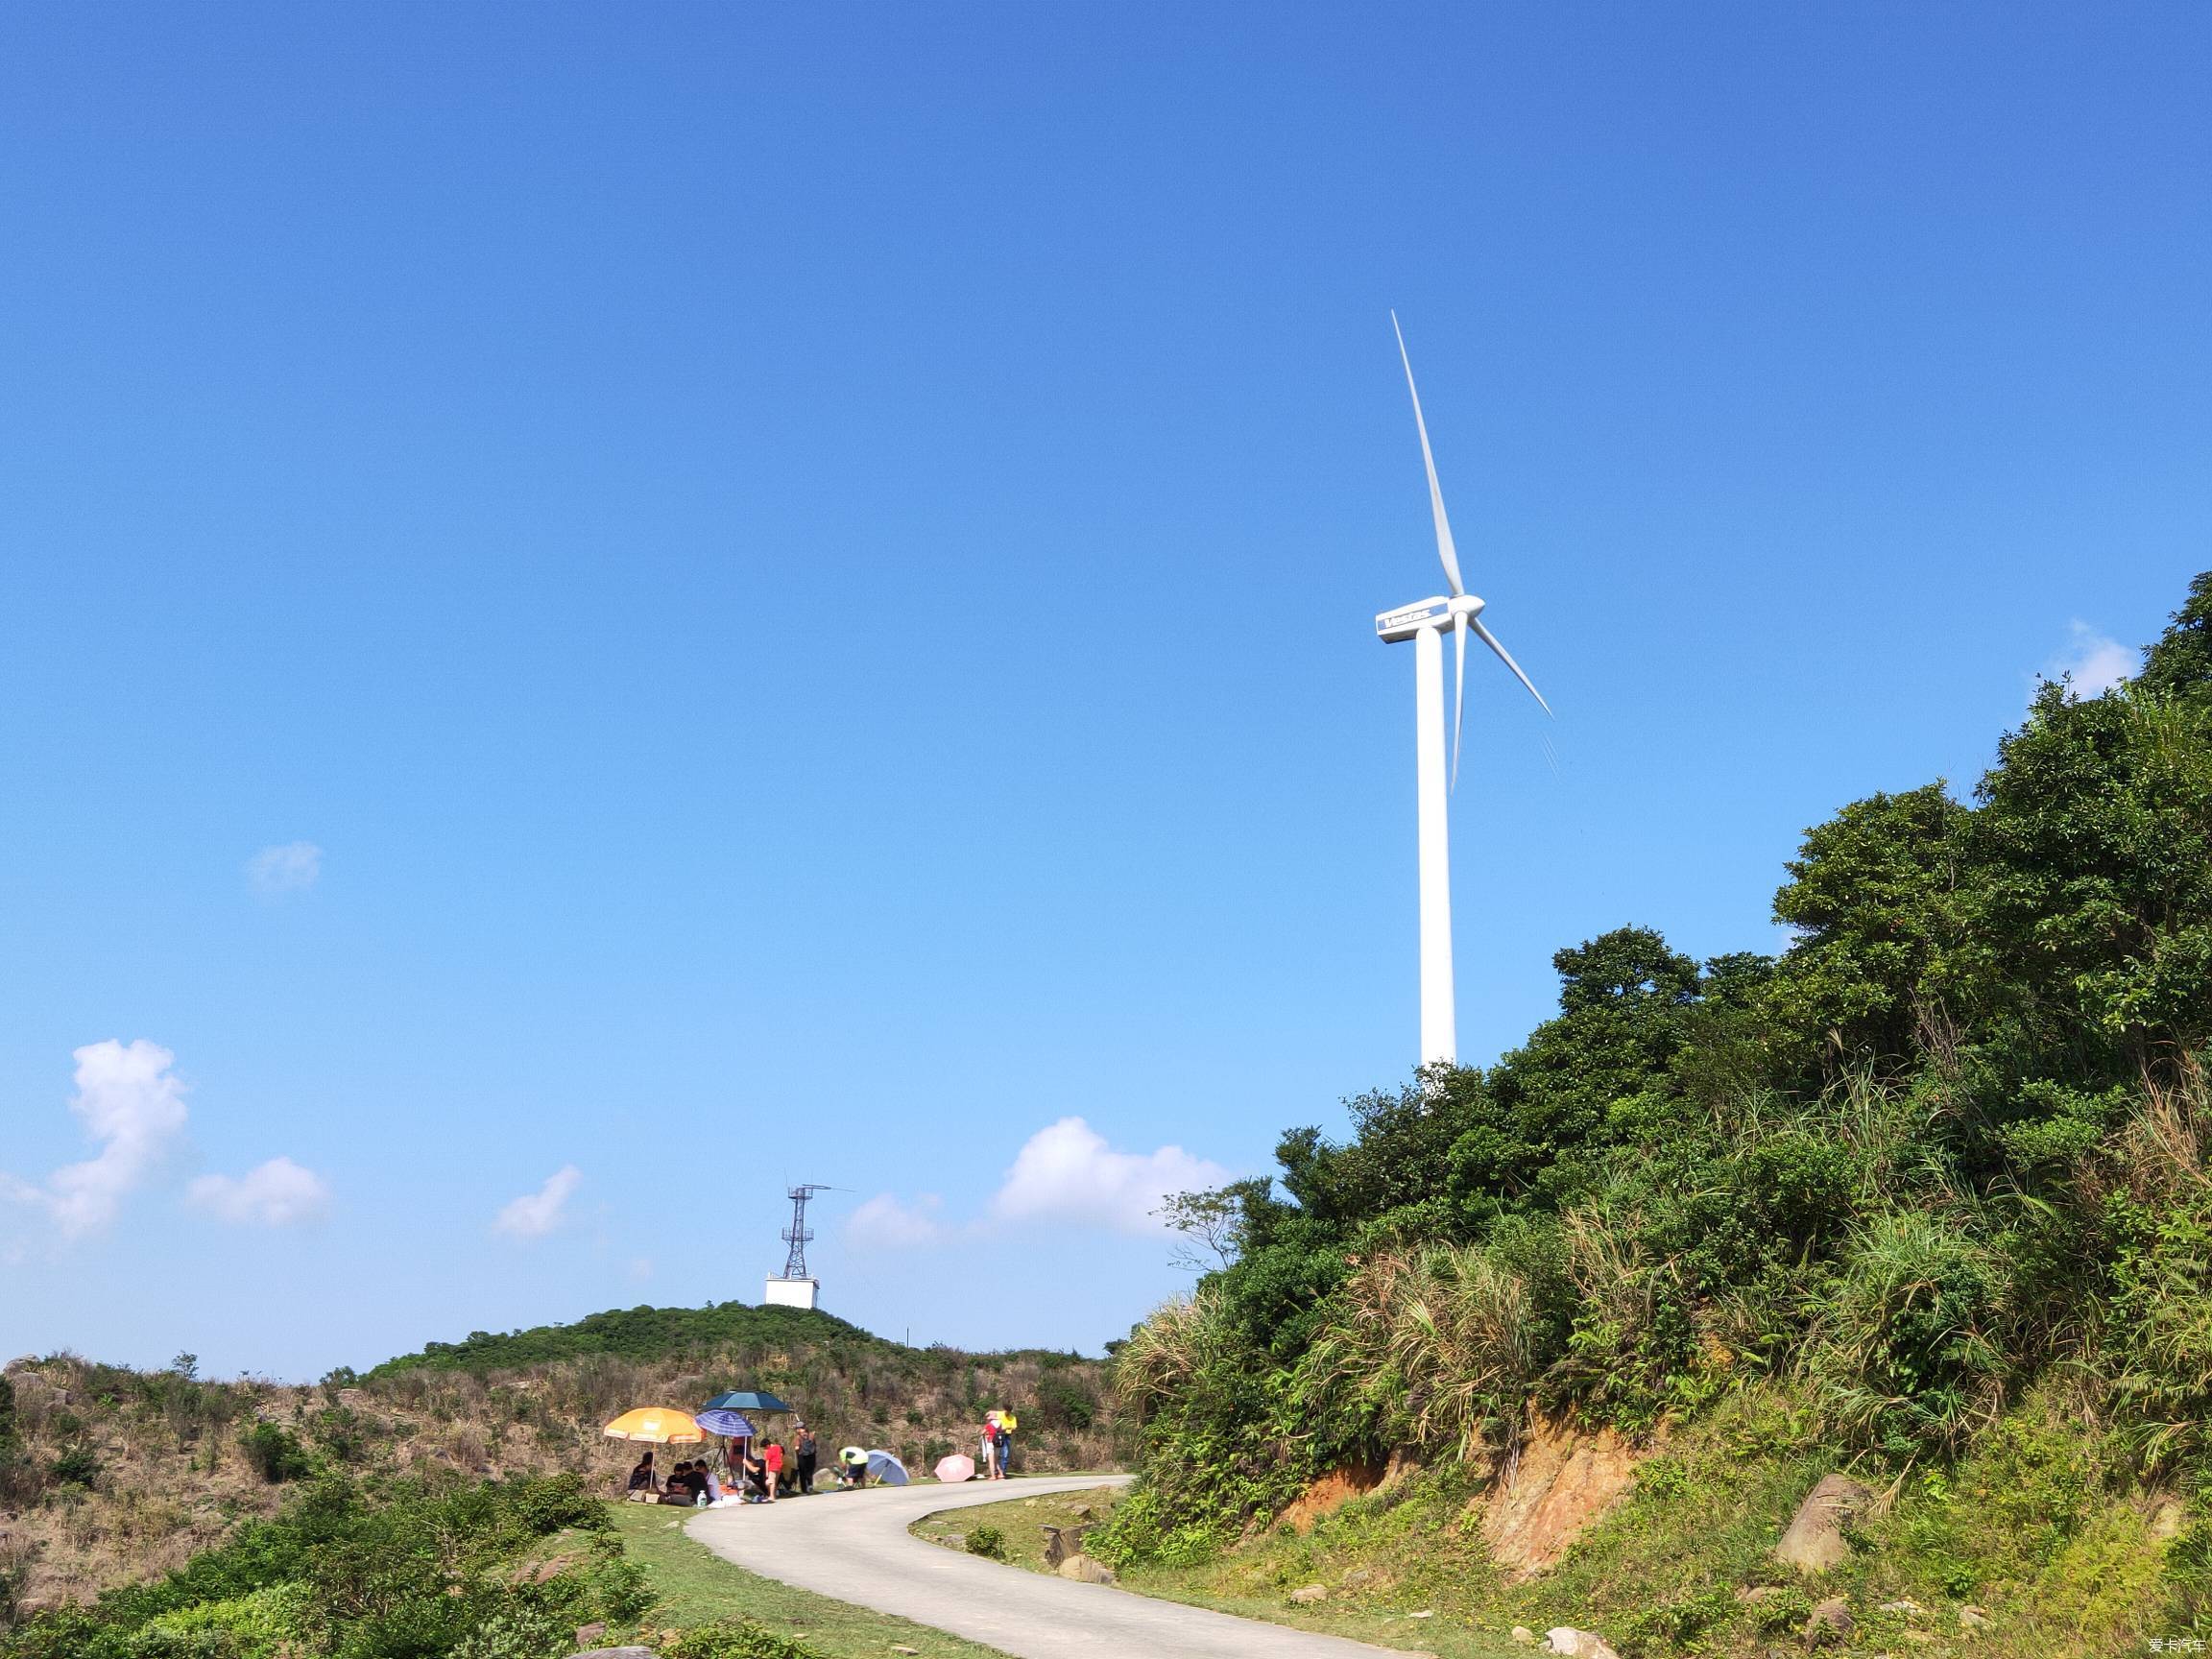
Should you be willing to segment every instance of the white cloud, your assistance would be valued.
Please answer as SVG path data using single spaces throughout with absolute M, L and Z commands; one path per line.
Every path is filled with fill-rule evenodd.
M 214 1173 L 195 1179 L 187 1190 L 187 1201 L 229 1223 L 282 1227 L 317 1219 L 327 1210 L 330 1192 L 323 1177 L 284 1156 L 273 1158 L 237 1178 Z
M 1218 1187 L 1232 1178 L 1229 1170 L 1170 1144 L 1147 1153 L 1118 1152 L 1080 1117 L 1069 1117 L 1034 1134 L 1022 1148 L 989 1209 L 993 1218 L 1006 1222 L 1049 1221 L 1104 1227 L 1130 1234 L 1150 1234 L 1163 1230 L 1155 1213 L 1171 1193 Z
M 2069 678 L 2074 694 L 2083 698 L 2095 697 L 2117 686 L 2136 673 L 2140 665 L 2140 654 L 2077 619 L 2069 623 L 2070 638 L 2069 646 L 2047 664 L 2044 679 Z
M 248 881 L 255 892 L 265 897 L 276 897 L 311 888 L 319 878 L 323 851 L 318 845 L 307 841 L 297 841 L 286 844 L 269 846 L 256 853 L 247 865 Z
M 548 1177 L 537 1191 L 514 1198 L 501 1209 L 493 1224 L 495 1232 L 521 1238 L 541 1238 L 556 1229 L 564 1219 L 565 1205 L 582 1181 L 581 1172 L 573 1166 L 565 1166 Z
M 114 1219 L 124 1198 L 149 1179 L 186 1125 L 185 1086 L 171 1071 L 173 1052 L 141 1038 L 126 1046 L 113 1039 L 74 1049 L 76 1094 L 69 1105 L 99 1147 L 93 1158 L 57 1169 L 41 1187 L 11 1177 L 0 1183 L 0 1194 L 46 1209 L 63 1238 L 75 1238 L 102 1229 Z
M 935 1195 L 925 1195 L 912 1205 L 904 1204 L 890 1192 L 883 1192 L 860 1204 L 846 1221 L 847 1236 L 857 1248 L 889 1252 L 935 1244 L 948 1231 L 939 1215 L 943 1201 Z

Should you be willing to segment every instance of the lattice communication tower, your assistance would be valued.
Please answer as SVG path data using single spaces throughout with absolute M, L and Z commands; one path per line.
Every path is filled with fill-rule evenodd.
M 789 1247 L 782 1277 L 787 1280 L 802 1280 L 808 1277 L 805 1252 L 805 1245 L 816 1236 L 805 1224 L 805 1210 L 811 1196 L 816 1192 L 834 1190 L 827 1184 L 807 1184 L 789 1189 L 787 1194 L 793 1205 L 792 1225 L 780 1235 Z

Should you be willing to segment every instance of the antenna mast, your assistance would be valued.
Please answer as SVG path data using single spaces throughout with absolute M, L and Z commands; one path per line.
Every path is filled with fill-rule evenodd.
M 832 1190 L 828 1184 L 805 1184 L 788 1190 L 787 1194 L 793 1205 L 792 1225 L 780 1235 L 789 1247 L 782 1277 L 787 1280 L 802 1280 L 808 1277 L 804 1246 L 816 1236 L 805 1224 L 805 1209 L 810 1198 L 815 1192 Z

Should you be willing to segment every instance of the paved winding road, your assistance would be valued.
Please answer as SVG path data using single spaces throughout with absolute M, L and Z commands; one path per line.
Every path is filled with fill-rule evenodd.
M 1368 1659 L 1387 1649 L 1001 1566 L 914 1538 L 906 1528 L 926 1514 L 1016 1498 L 1120 1483 L 1128 1478 L 1092 1476 L 952 1486 L 885 1487 L 707 1512 L 690 1522 L 689 1534 L 727 1560 L 790 1585 L 939 1628 L 1024 1659 Z

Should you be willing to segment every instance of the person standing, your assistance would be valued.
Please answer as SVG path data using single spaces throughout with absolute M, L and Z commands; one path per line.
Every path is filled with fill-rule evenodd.
M 767 1445 L 763 1454 L 763 1459 L 767 1472 L 768 1500 L 773 1503 L 778 1497 L 785 1461 L 785 1452 L 780 1441 L 771 1440 Z
M 987 1416 L 980 1430 L 978 1465 L 985 1480 L 997 1479 L 996 1439 L 998 1431 L 995 1417 Z
M 802 1421 L 797 1424 L 797 1432 L 794 1446 L 797 1492 L 802 1495 L 812 1495 L 812 1480 L 817 1467 L 818 1448 L 816 1437 L 810 1429 Z
M 1013 1420 L 1010 1415 L 1001 1418 L 998 1424 L 996 1443 L 998 1479 L 1004 1480 L 1009 1478 Z

